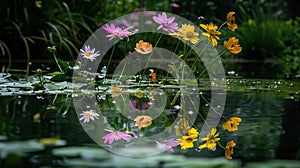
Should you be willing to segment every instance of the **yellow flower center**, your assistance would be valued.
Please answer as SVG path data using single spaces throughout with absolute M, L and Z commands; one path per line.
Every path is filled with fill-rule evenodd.
M 119 32 L 114 32 L 113 34 L 114 36 L 118 36 L 119 34 Z
M 189 38 L 193 38 L 194 37 L 194 33 L 190 31 L 186 33 L 186 37 Z
M 84 54 L 88 57 L 89 57 L 94 54 L 93 53 L 92 51 L 88 51 Z
M 92 114 L 91 113 L 87 113 L 86 112 L 85 117 L 90 119 L 91 117 L 92 119 Z

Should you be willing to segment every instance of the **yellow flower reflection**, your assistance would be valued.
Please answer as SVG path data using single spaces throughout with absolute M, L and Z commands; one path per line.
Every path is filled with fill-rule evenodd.
M 235 142 L 232 140 L 226 144 L 225 155 L 226 158 L 228 159 L 232 159 L 231 155 L 233 155 L 234 151 L 233 151 L 235 146 L 236 146 Z
M 137 125 L 139 129 L 144 128 L 142 127 L 146 127 L 152 124 L 152 117 L 144 115 L 139 115 L 141 116 L 138 116 L 134 119 L 136 127 Z
M 235 17 L 233 15 L 236 13 L 234 12 L 230 12 L 228 13 L 226 19 L 227 17 L 227 23 L 228 29 L 232 30 L 230 31 L 236 31 L 234 30 L 238 28 L 238 27 L 236 23 L 235 22 Z
M 114 86 L 110 86 L 111 92 L 111 96 L 114 97 L 112 98 L 117 97 L 123 92 L 122 89 L 118 88 L 120 87 Z
M 194 139 L 197 138 L 198 138 L 198 136 L 199 132 L 194 128 L 192 128 L 189 130 L 188 131 L 187 135 Z
M 211 128 L 213 129 L 209 132 L 208 133 L 206 138 L 201 138 L 202 141 L 206 141 L 206 143 L 199 146 L 198 149 L 208 148 L 208 149 L 213 151 L 216 150 L 216 144 L 218 143 L 215 143 L 221 139 L 216 137 L 220 136 L 219 135 L 217 132 L 216 134 L 217 130 L 216 128 Z
M 194 146 L 193 142 L 198 140 L 196 139 L 195 139 L 190 136 L 182 136 L 182 137 L 181 139 L 177 139 L 178 143 L 180 144 L 181 148 L 181 149 L 185 150 L 184 149 L 195 147 Z
M 233 117 L 231 118 L 224 123 L 223 124 L 223 128 L 226 130 L 231 131 L 229 132 L 236 131 L 238 130 L 238 126 L 239 124 L 242 120 L 241 118 L 237 117 Z
M 197 141 L 199 132 L 194 128 L 192 128 L 188 130 L 187 134 L 180 139 L 177 139 L 178 143 L 181 145 L 181 149 L 193 148 L 192 147 L 194 146 L 193 142 L 196 141 Z
M 136 43 L 136 47 L 135 50 L 139 53 L 144 54 L 148 54 L 152 52 L 152 44 L 151 44 L 147 42 L 142 41 L 144 40 L 139 40 L 139 43 Z
M 198 35 L 199 37 L 199 33 L 197 32 L 195 32 L 195 27 L 191 25 L 186 24 L 182 24 L 182 28 L 177 30 L 178 31 L 174 33 L 170 33 L 170 35 L 174 35 L 176 36 L 180 39 L 182 39 L 186 41 L 190 41 L 192 44 L 196 44 L 199 40 Z
M 143 93 L 142 90 L 137 90 L 135 94 L 137 98 L 142 98 L 143 97 Z
M 218 31 L 218 27 L 212 23 L 208 23 L 210 24 L 200 24 L 200 27 L 204 29 L 207 32 L 203 32 L 202 35 L 209 37 L 208 38 L 211 42 L 213 46 L 217 46 L 218 42 L 216 41 L 219 40 L 218 34 L 219 35 L 222 33 Z

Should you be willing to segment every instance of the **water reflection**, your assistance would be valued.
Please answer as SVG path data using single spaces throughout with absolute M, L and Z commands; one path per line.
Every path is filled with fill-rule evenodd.
M 246 162 L 253 161 L 259 161 L 271 159 L 299 159 L 300 151 L 299 139 L 300 137 L 298 119 L 299 121 L 299 100 L 284 99 L 275 93 L 259 91 L 244 92 L 234 91 L 228 91 L 227 96 L 226 105 L 224 113 L 227 117 L 240 116 L 243 120 L 239 127 L 239 131 L 226 135 L 226 131 L 223 131 L 221 125 L 219 126 L 220 134 L 225 134 L 224 142 L 234 140 L 237 144 L 234 157 Z M 16 140 L 21 140 L 36 139 L 48 137 L 58 137 L 67 141 L 67 145 L 95 144 L 84 131 L 79 122 L 72 104 L 72 97 L 69 95 L 42 95 L 40 96 L 4 96 L 0 97 L 0 135 L 5 135 L 9 141 Z M 179 150 L 174 151 L 191 157 L 216 156 L 223 156 L 223 153 L 218 150 L 212 154 L 204 150 L 199 152 L 193 151 L 188 152 Z M 200 111 L 205 112 L 209 108 L 202 98 L 201 103 Z M 203 92 L 204 98 L 209 99 L 209 92 Z

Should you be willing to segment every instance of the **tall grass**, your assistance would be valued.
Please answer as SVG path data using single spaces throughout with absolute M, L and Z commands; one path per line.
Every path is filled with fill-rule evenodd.
M 14 1 L 6 0 L 0 2 L 0 13 L 2 17 L 0 20 L 0 44 L 1 54 L 6 57 L 0 57 L 0 59 L 9 59 L 6 71 L 9 71 L 13 60 L 26 60 L 26 67 L 18 67 L 26 70 L 28 76 L 30 69 L 31 58 L 43 60 L 48 59 L 53 60 L 52 56 L 47 53 L 46 47 L 50 45 L 55 45 L 58 50 L 57 54 L 64 59 L 69 60 L 73 59 L 77 56 L 78 50 L 97 27 L 97 24 L 94 17 L 102 9 L 91 11 L 89 11 L 90 16 L 89 16 L 80 12 L 87 11 L 89 7 L 98 6 L 105 3 L 99 1 L 91 0 L 90 2 L 80 1 L 82 5 L 78 7 L 75 2 L 57 0 L 49 1 L 42 1 L 41 6 L 37 6 L 34 1 L 29 1 L 15 0 Z

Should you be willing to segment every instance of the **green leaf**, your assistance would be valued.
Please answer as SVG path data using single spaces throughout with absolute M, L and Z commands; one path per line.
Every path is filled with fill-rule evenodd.
M 54 55 L 55 60 L 60 70 L 63 74 L 68 74 L 69 64 L 67 61 L 64 61 L 58 58 Z
M 49 80 L 56 82 L 68 81 L 70 79 L 67 74 L 59 74 L 54 76 Z
M 56 72 L 52 72 L 52 76 L 54 76 L 62 74 L 61 72 L 55 71 Z

